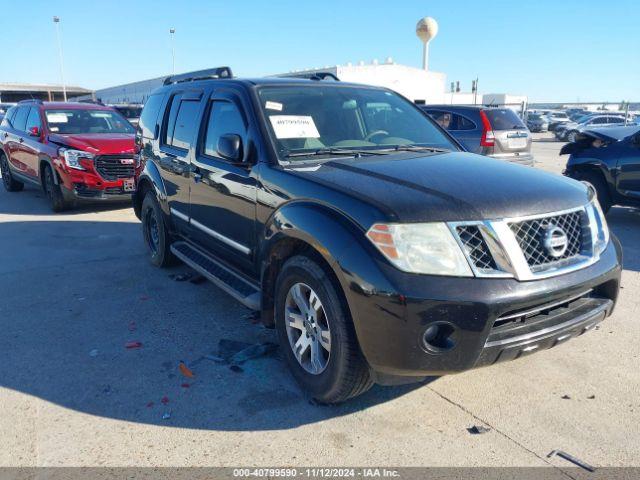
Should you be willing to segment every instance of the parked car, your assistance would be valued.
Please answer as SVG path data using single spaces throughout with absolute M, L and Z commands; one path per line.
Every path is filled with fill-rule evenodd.
M 133 126 L 137 126 L 143 107 L 142 105 L 138 104 L 116 104 L 114 105 L 110 105 L 114 108 L 126 118 Z
M 554 133 L 557 139 L 564 141 L 574 142 L 578 134 L 588 129 L 612 125 L 619 126 L 629 122 L 623 114 L 594 114 L 583 117 L 577 122 L 570 122 L 558 127 Z
M 557 111 L 551 111 L 546 114 L 549 124 L 549 131 L 553 131 L 560 125 L 570 122 L 570 118 L 568 116 L 565 112 Z
M 476 106 L 437 105 L 425 105 L 420 107 L 426 112 L 444 128 L 470 152 L 531 166 L 535 162 L 531 153 L 531 136 L 526 126 L 513 110 L 506 108 L 499 108 Z
M 546 116 L 538 113 L 532 112 L 527 115 L 526 124 L 528 129 L 532 132 L 547 132 L 549 128 L 549 122 Z
M 234 78 L 227 67 L 170 77 L 147 99 L 136 136 L 144 167 L 132 205 L 142 224 L 143 238 L 153 264 L 164 267 L 179 258 L 248 307 L 259 311 L 262 321 L 276 329 L 285 360 L 301 386 L 320 402 L 338 403 L 363 392 L 373 384 L 405 383 L 515 358 L 551 347 L 591 329 L 613 311 L 620 278 L 620 244 L 610 233 L 593 193 L 582 183 L 545 172 L 461 151 L 457 143 L 414 104 L 388 89 L 330 81 L 278 78 L 244 80 Z
M 633 125 L 584 130 L 579 134 L 575 142 L 565 145 L 561 151 L 561 155 L 570 154 L 564 174 L 569 177 L 589 183 L 596 191 L 600 205 L 605 213 L 609 210 L 612 205 L 619 205 L 640 207 L 640 177 L 638 173 L 640 169 L 640 126 Z
M 43 189 L 54 211 L 59 212 L 72 206 L 78 200 L 130 200 L 135 187 L 135 178 L 139 170 L 139 164 L 134 155 L 134 128 L 115 110 L 105 106 L 81 103 L 46 102 L 27 100 L 8 110 L 0 126 L 0 164 L 5 190 L 12 192 L 23 190 L 25 182 Z

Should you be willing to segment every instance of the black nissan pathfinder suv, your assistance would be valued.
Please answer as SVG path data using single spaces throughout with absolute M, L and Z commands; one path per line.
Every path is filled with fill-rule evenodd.
M 275 326 L 288 364 L 297 380 L 320 402 L 339 402 L 364 392 L 374 383 L 395 384 L 492 364 L 547 349 L 589 330 L 611 313 L 617 298 L 621 268 L 621 247 L 611 234 L 593 192 L 582 182 L 461 151 L 448 134 L 411 102 L 387 89 L 317 79 L 235 79 L 227 67 L 170 77 L 149 98 L 142 113 L 136 142 L 144 168 L 134 196 L 134 210 L 142 221 L 144 239 L 154 265 L 165 266 L 177 258 L 191 266 L 248 307 L 260 311 L 263 323 Z

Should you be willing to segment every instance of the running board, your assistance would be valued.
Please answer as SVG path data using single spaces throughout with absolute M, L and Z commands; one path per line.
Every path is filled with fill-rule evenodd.
M 259 288 L 201 250 L 186 242 L 179 241 L 171 245 L 171 251 L 178 258 L 205 277 L 210 281 L 250 309 L 259 311 L 261 302 L 261 294 Z

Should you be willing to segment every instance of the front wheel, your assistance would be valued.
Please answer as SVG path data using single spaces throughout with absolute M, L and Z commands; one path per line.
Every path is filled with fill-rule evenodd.
M 3 153 L 0 157 L 0 170 L 2 177 L 3 182 L 5 189 L 9 192 L 15 192 L 23 190 L 24 184 L 14 179 L 11 173 L 8 162 L 7 158 Z
M 176 259 L 170 250 L 171 238 L 166 225 L 163 213 L 153 191 L 149 191 L 144 198 L 141 211 L 143 237 L 150 254 L 150 260 L 155 266 L 162 267 L 169 266 L 176 263 Z
M 43 173 L 44 175 L 44 190 L 46 195 L 49 200 L 52 210 L 57 213 L 66 210 L 70 205 L 64 198 L 60 185 L 55 183 L 54 178 L 54 173 L 50 165 L 45 166 Z
M 276 327 L 280 344 L 293 375 L 305 391 L 309 392 L 317 401 L 324 403 L 339 403 L 365 392 L 372 384 L 367 363 L 362 355 L 348 310 L 338 293 L 338 288 L 321 267 L 311 258 L 304 256 L 294 256 L 285 263 L 276 281 L 275 304 Z
M 567 140 L 572 143 L 573 143 L 576 141 L 577 135 L 578 132 L 574 131 L 571 131 L 567 136 Z

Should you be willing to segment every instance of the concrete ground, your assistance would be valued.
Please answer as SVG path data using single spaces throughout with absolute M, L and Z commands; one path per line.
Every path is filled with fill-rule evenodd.
M 390 388 L 377 387 L 345 405 L 330 407 L 312 405 L 297 387 L 278 353 L 247 362 L 240 373 L 206 358 L 192 366 L 195 378 L 184 377 L 177 366 L 215 352 L 221 339 L 260 342 L 273 339 L 272 332 L 252 323 L 247 310 L 209 283 L 197 284 L 172 280 L 169 275 L 189 271 L 185 266 L 160 271 L 149 264 L 141 238 L 139 223 L 129 208 L 86 208 L 61 215 L 51 213 L 41 193 L 29 186 L 24 192 L 9 194 L 0 188 L 0 407 L 0 466 L 368 466 L 571 466 L 562 458 L 545 456 L 559 448 L 595 466 L 637 466 L 640 462 L 640 372 L 639 366 L 640 324 L 640 213 L 626 208 L 613 208 L 607 220 L 624 245 L 626 262 L 619 307 L 600 328 L 559 347 L 509 363 L 437 379 L 425 385 Z M 540 168 L 560 173 L 565 159 L 558 156 L 559 143 L 538 140 L 533 147 Z M 488 433 L 473 436 L 466 429 L 475 425 L 491 428 Z M 141 341 L 141 348 L 125 349 L 126 342 Z

